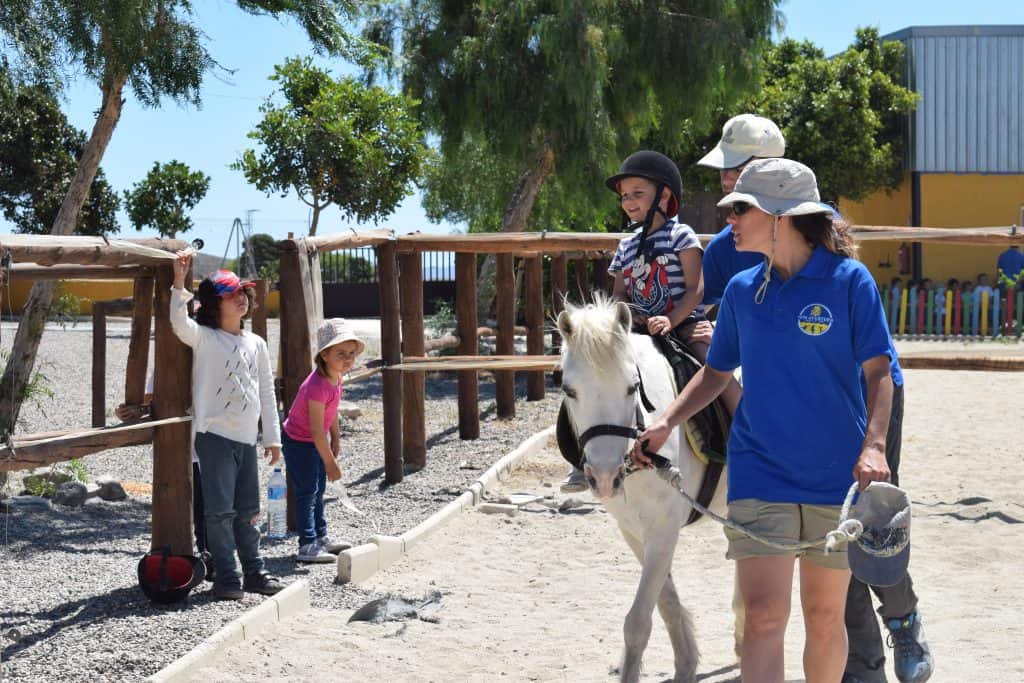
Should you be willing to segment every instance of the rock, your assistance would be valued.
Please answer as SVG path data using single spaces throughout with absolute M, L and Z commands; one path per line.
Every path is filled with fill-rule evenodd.
M 515 505 L 495 503 L 483 503 L 476 507 L 479 512 L 487 514 L 504 514 L 510 516 L 514 516 L 518 514 L 519 508 Z
M 460 462 L 458 466 L 459 470 L 477 470 L 481 469 L 481 467 L 469 461 L 463 460 L 465 461 Z
M 51 501 L 47 498 L 41 496 L 27 495 L 18 495 L 8 499 L 8 503 L 15 508 L 28 509 L 52 509 Z
M 338 405 L 338 416 L 353 419 L 361 417 L 362 411 L 357 405 L 351 402 L 344 401 L 340 401 Z
M 126 500 L 128 496 L 124 488 L 118 481 L 111 479 L 97 481 L 99 488 L 89 495 L 95 495 L 104 500 L 113 502 Z
M 52 498 L 53 502 L 57 504 L 72 507 L 79 507 L 83 505 L 88 496 L 88 491 L 85 485 L 80 482 L 74 481 L 70 481 L 59 485 Z

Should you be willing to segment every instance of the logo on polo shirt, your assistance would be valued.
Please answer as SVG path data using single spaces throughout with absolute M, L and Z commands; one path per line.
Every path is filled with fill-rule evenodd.
M 812 336 L 819 336 L 825 334 L 832 326 L 834 319 L 830 310 L 824 304 L 811 304 L 804 307 L 797 316 L 797 322 L 800 329 L 803 333 Z

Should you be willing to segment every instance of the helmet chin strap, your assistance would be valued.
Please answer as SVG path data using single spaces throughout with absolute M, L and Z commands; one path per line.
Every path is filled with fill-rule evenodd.
M 777 231 L 779 216 L 772 215 L 772 231 L 770 251 L 766 259 L 766 267 L 764 273 L 763 280 L 756 293 L 754 298 L 756 304 L 761 304 L 764 302 L 768 286 L 771 280 L 771 276 L 774 260 L 777 235 Z
M 631 228 L 642 227 L 638 248 L 638 254 L 643 254 L 647 235 L 653 226 L 654 219 L 657 214 L 661 215 L 663 220 L 667 222 L 668 218 L 667 214 L 660 208 L 660 199 L 664 191 L 668 186 L 661 182 L 657 187 L 654 200 L 643 221 L 638 224 L 634 223 Z

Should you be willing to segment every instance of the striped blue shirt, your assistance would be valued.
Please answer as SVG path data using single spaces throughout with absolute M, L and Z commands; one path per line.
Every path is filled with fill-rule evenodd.
M 641 253 L 642 227 L 620 242 L 609 268 L 611 274 L 622 272 L 630 302 L 635 310 L 647 316 L 666 315 L 680 303 L 686 291 L 684 273 L 678 254 L 683 250 L 693 248 L 702 249 L 694 231 L 688 226 L 671 219 L 660 228 L 643 239 L 643 249 Z M 694 313 L 702 313 L 703 307 L 698 305 Z

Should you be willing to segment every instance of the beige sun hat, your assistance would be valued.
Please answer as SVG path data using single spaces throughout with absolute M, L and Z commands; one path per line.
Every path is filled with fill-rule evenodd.
M 788 216 L 832 212 L 831 208 L 821 203 L 815 176 L 812 170 L 803 164 L 789 159 L 772 158 L 755 160 L 746 166 L 737 180 L 734 191 L 724 197 L 716 206 L 727 207 L 740 202 L 752 204 L 766 213 L 776 216 Z
M 323 320 L 317 331 L 317 353 L 335 345 L 348 341 L 354 341 L 358 347 L 357 355 L 362 353 L 365 349 L 365 342 L 355 334 L 345 320 L 340 318 Z
M 769 119 L 752 114 L 746 113 L 731 118 L 724 124 L 721 139 L 713 149 L 696 163 L 721 170 L 735 168 L 748 162 L 753 158 L 763 158 L 782 157 L 785 153 L 785 140 L 778 126 Z

